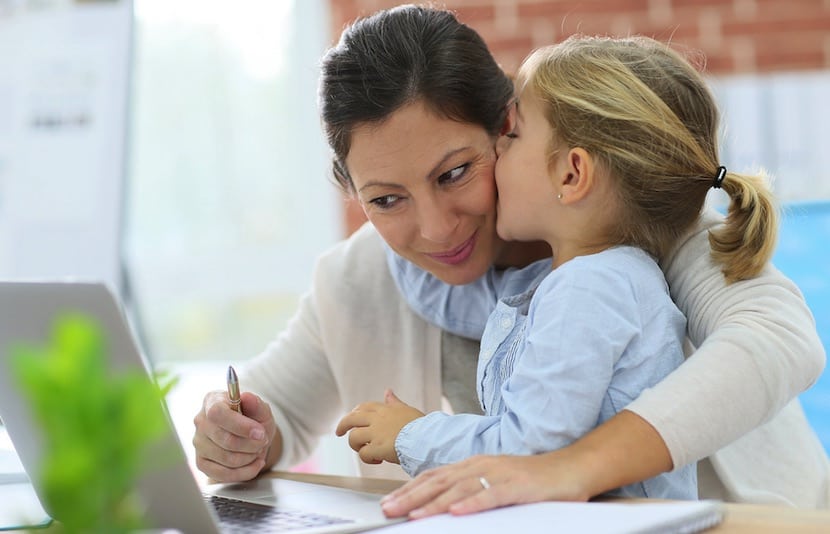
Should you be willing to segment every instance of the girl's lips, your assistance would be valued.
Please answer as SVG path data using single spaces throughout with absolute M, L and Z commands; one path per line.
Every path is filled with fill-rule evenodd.
M 439 262 L 450 265 L 457 265 L 467 260 L 473 252 L 475 247 L 477 232 L 461 245 L 449 251 L 439 253 L 427 254 L 427 256 Z

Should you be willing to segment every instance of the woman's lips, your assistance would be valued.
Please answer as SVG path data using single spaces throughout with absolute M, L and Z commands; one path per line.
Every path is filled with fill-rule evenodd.
M 449 251 L 438 253 L 427 254 L 429 257 L 439 262 L 450 265 L 457 265 L 467 260 L 473 252 L 475 247 L 477 232 L 461 245 Z

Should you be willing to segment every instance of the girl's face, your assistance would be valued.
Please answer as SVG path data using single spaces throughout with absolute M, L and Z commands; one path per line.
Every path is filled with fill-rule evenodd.
M 552 132 L 550 125 L 543 115 L 542 103 L 530 89 L 525 89 L 516 107 L 511 131 L 500 137 L 497 143 L 498 161 L 496 165 L 496 181 L 498 189 L 498 234 L 502 239 L 523 241 L 538 240 L 550 241 L 549 230 L 555 227 L 557 197 L 552 176 L 549 155 Z
M 357 197 L 369 220 L 395 252 L 449 284 L 469 284 L 485 273 L 503 244 L 495 232 L 495 211 L 496 193 L 494 175 L 496 157 L 493 139 L 479 126 L 455 121 L 437 116 L 420 101 L 397 110 L 381 123 L 361 125 L 353 131 L 350 150 L 345 162 L 353 181 Z

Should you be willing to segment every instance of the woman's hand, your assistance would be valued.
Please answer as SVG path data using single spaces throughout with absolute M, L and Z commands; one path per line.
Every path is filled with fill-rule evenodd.
M 388 517 L 408 516 L 415 519 L 446 512 L 461 515 L 513 504 L 537 502 L 547 500 L 586 501 L 590 496 L 581 490 L 579 475 L 570 466 L 565 454 L 561 450 L 545 454 L 530 456 L 475 456 L 458 463 L 426 471 L 382 499 L 382 509 Z
M 398 399 L 391 390 L 386 389 L 384 403 L 371 402 L 362 403 L 341 419 L 335 431 L 337 436 L 342 436 L 349 432 L 349 446 L 357 452 L 363 462 L 371 464 L 378 464 L 384 461 L 399 463 L 395 447 L 395 441 L 401 429 L 410 422 L 425 414 Z
M 205 396 L 202 408 L 194 418 L 195 432 L 193 439 L 196 455 L 196 467 L 216 482 L 237 482 L 250 480 L 256 476 L 267 466 L 272 465 L 281 452 L 281 437 L 277 428 L 269 405 L 254 394 L 245 391 L 241 396 L 241 413 L 231 410 L 226 391 L 212 391 Z

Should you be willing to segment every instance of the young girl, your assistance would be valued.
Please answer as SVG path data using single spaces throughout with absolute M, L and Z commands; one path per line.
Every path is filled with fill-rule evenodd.
M 410 475 L 477 454 L 527 454 L 562 448 L 619 411 L 681 363 L 685 321 L 672 302 L 658 263 L 698 220 L 709 188 L 722 188 L 732 198 L 726 225 L 710 234 L 713 261 L 719 263 L 728 282 L 754 277 L 769 259 L 774 246 L 777 219 L 763 178 L 728 173 L 717 157 L 718 114 L 712 97 L 698 72 L 681 56 L 654 40 L 573 37 L 563 43 L 536 51 L 524 62 L 517 79 L 518 103 L 510 115 L 516 120 L 497 146 L 498 234 L 506 240 L 546 240 L 553 252 L 553 270 L 534 264 L 522 270 L 507 271 L 467 286 L 446 286 L 414 266 L 392 257 L 400 287 L 423 315 L 445 327 L 474 328 L 488 312 L 478 365 L 477 388 L 484 415 L 422 414 L 388 394 L 386 403 L 364 403 L 342 419 L 337 431 L 340 436 L 351 429 L 350 443 L 366 462 L 398 461 Z M 697 492 L 694 464 L 622 489 L 619 493 L 631 496 L 694 498 Z M 540 279 L 529 292 L 513 295 L 514 280 L 536 276 Z

